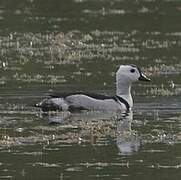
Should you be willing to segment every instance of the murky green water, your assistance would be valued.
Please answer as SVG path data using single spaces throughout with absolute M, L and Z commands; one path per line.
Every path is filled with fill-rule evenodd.
M 181 50 L 181 0 L 165 0 L 161 1 L 151 0 L 130 1 L 124 0 L 23 0 L 16 1 L 8 0 L 0 2 L 0 132 L 0 179 L 110 179 L 151 179 L 180 179 L 181 173 L 181 80 Z M 34 108 L 33 104 L 40 101 L 50 91 L 67 91 L 84 90 L 98 93 L 109 94 L 115 94 L 115 71 L 120 64 L 136 64 L 151 77 L 152 81 L 150 84 L 141 83 L 135 84 L 133 89 L 134 103 L 133 114 L 120 115 L 112 113 L 107 114 L 99 112 L 85 112 L 73 114 L 65 113 L 49 114 L 42 114 L 39 109 Z

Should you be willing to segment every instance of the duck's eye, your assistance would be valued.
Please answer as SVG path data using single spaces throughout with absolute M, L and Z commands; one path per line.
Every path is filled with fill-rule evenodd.
M 131 69 L 130 72 L 133 73 L 135 72 L 135 69 Z

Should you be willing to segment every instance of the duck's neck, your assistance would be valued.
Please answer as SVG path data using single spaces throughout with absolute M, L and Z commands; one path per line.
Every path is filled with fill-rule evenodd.
M 117 95 L 123 98 L 129 103 L 130 107 L 134 106 L 133 105 L 133 100 L 131 94 L 131 83 L 124 82 L 118 81 L 117 80 L 116 89 L 117 87 L 116 93 Z

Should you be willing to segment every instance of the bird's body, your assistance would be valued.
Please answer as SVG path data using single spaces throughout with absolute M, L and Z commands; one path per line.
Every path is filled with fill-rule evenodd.
M 126 110 L 130 108 L 128 103 L 122 99 L 117 96 L 108 96 L 90 93 L 77 92 L 75 93 L 71 93 L 65 94 L 63 93 L 51 95 L 51 98 L 50 98 L 43 100 L 39 106 L 43 108 L 42 109 L 43 111 L 56 110 L 68 111 L 91 110 L 96 110 L 117 111 L 125 109 Z
M 45 99 L 36 105 L 37 107 L 41 107 L 43 111 L 67 111 L 86 110 L 107 111 L 128 111 L 132 108 L 133 104 L 133 102 L 131 94 L 131 87 L 132 83 L 138 80 L 149 81 L 150 81 L 136 66 L 132 65 L 121 65 L 118 70 L 116 74 L 116 85 L 117 91 L 115 96 L 108 96 L 90 93 L 77 92 L 73 93 L 64 93 L 52 94 L 49 98 Z

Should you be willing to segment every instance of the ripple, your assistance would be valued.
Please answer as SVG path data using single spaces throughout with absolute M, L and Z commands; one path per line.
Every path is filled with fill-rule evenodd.
M 35 166 L 39 166 L 47 168 L 57 168 L 61 166 L 58 164 L 52 164 L 41 162 L 35 162 L 37 163 L 33 163 L 29 165 Z
M 8 176 L 0 176 L 0 179 L 12 179 L 14 177 L 12 176 L 6 175 Z
M 180 169 L 181 168 L 181 164 L 175 165 L 160 165 L 158 162 L 158 164 L 150 166 L 149 165 L 150 168 L 161 169 Z

